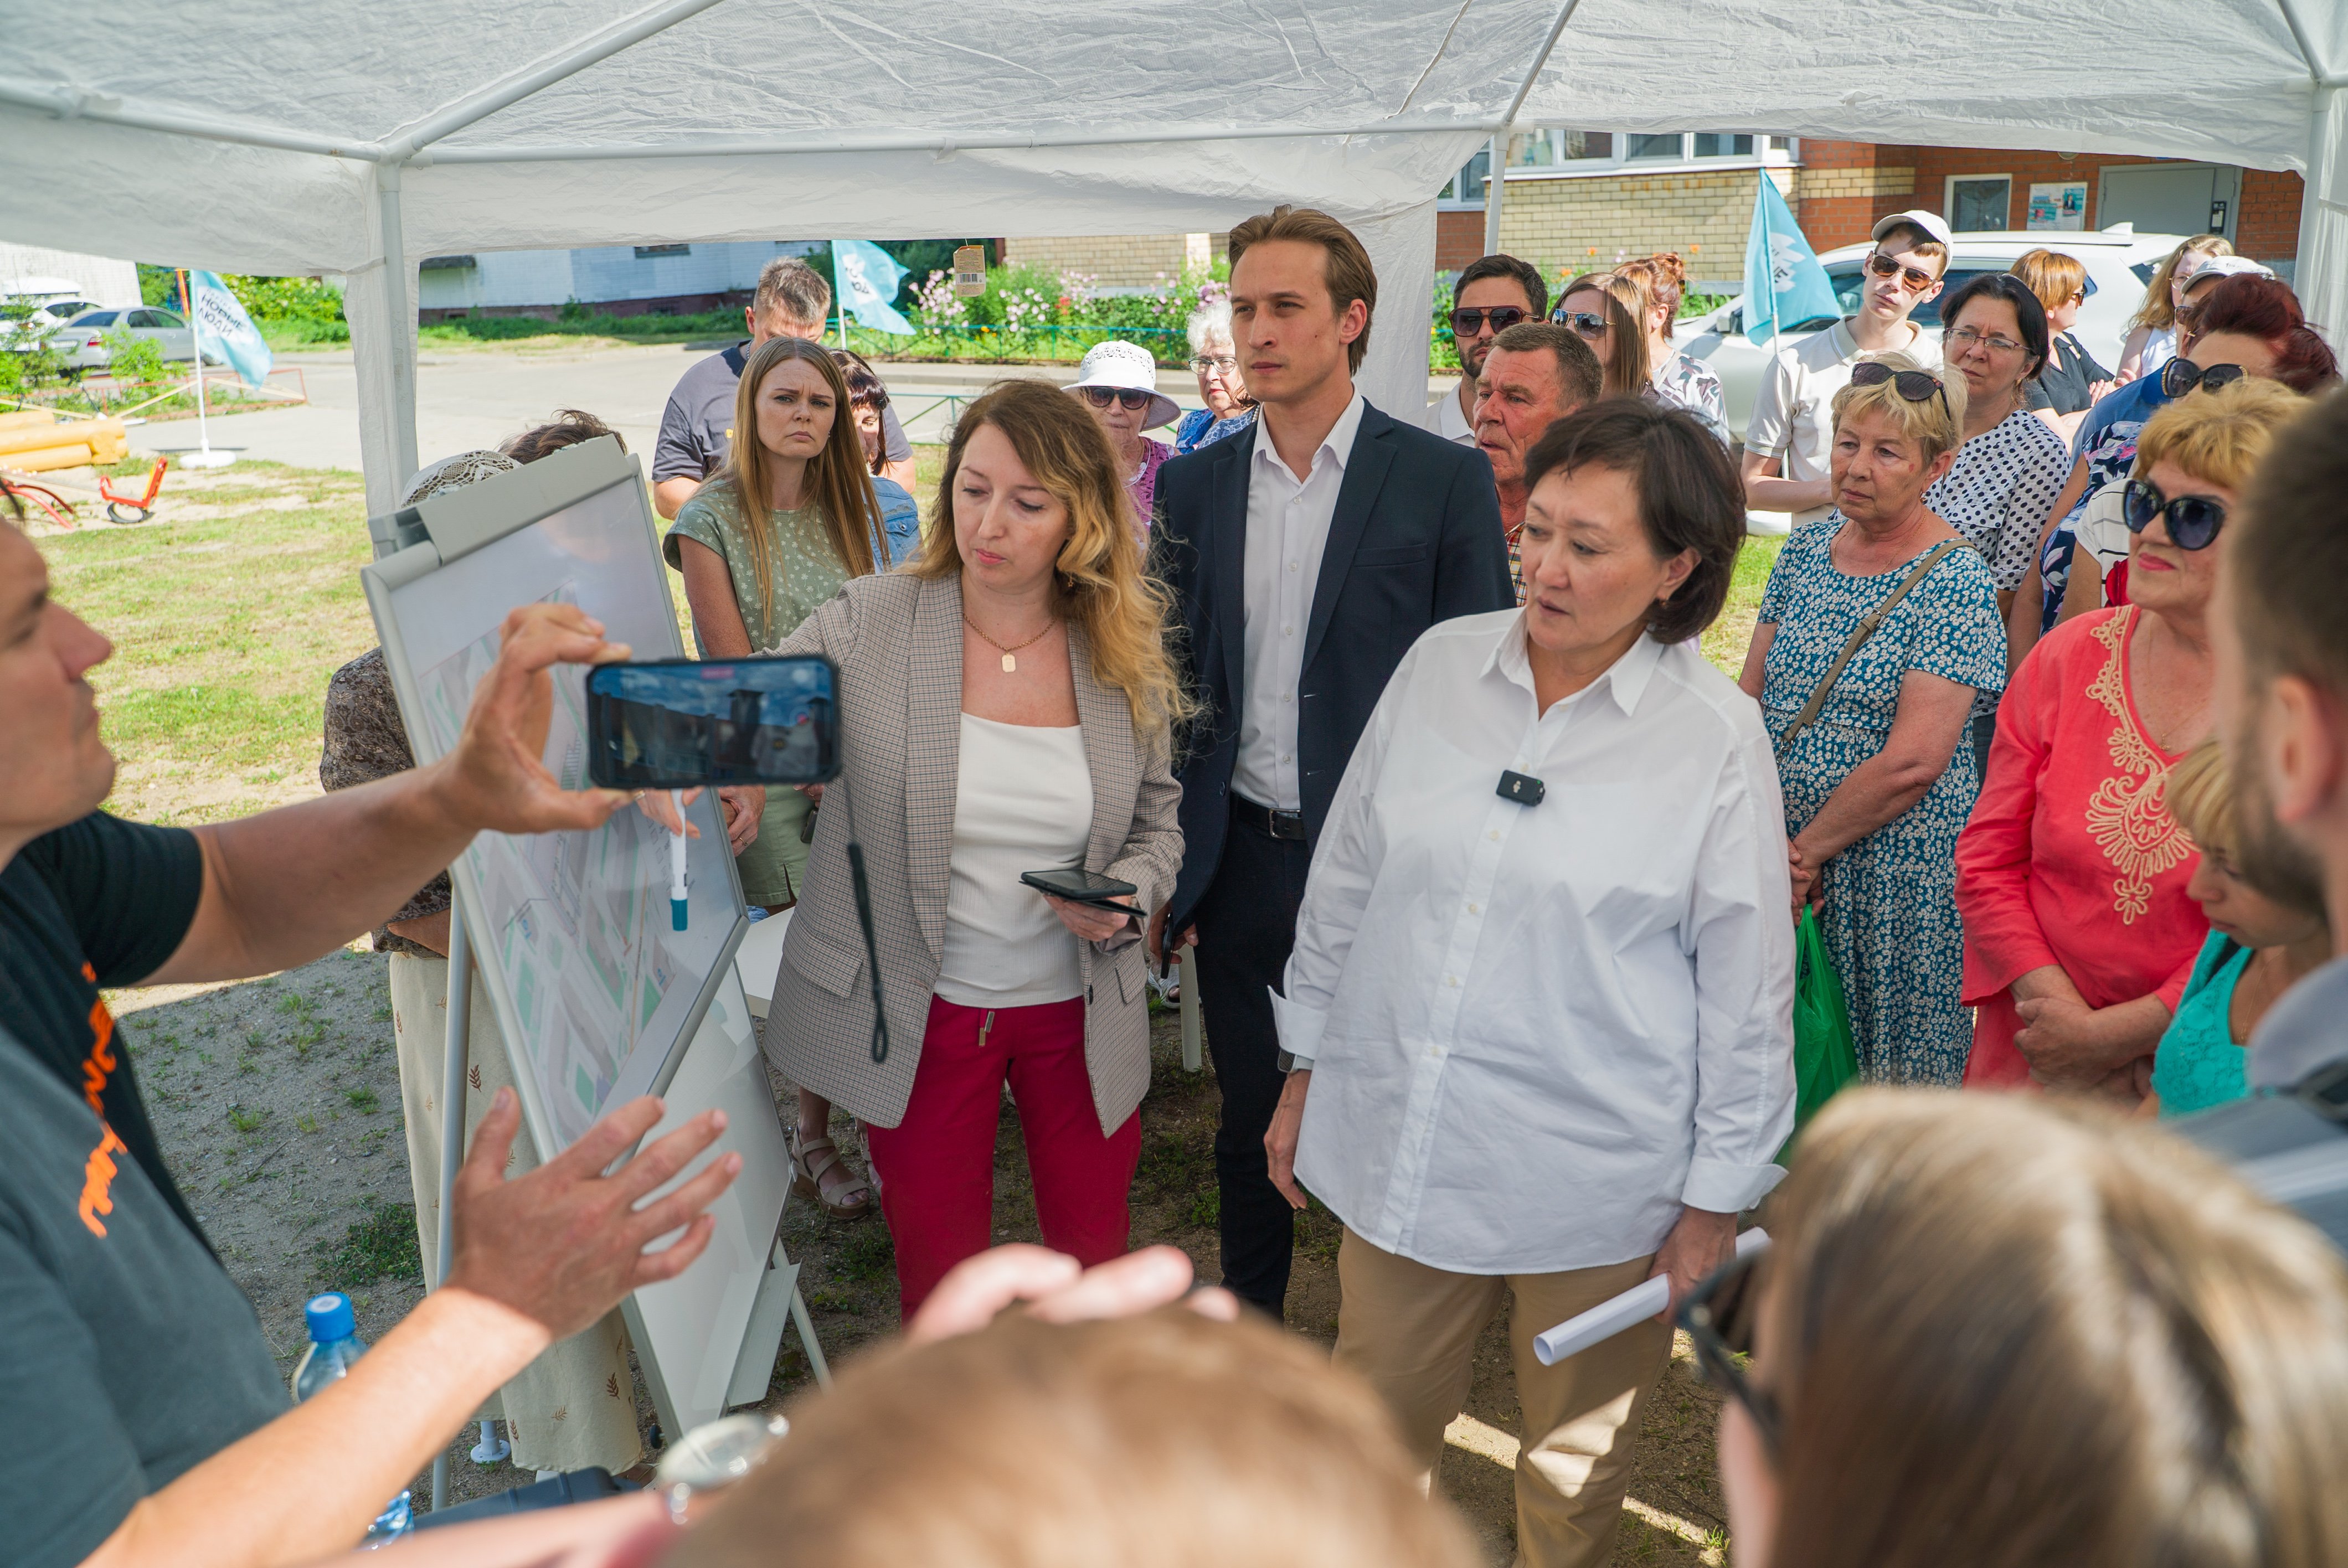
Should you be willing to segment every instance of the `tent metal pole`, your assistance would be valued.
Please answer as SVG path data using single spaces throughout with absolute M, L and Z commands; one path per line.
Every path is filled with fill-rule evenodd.
M 1564 0 L 1547 37 L 1511 99 L 1509 108 L 1495 128 L 1504 138 L 1511 128 L 1523 106 L 1581 0 Z
M 419 469 L 417 427 L 413 313 L 409 298 L 409 270 L 406 261 L 401 217 L 401 169 L 397 163 L 378 163 L 375 170 L 380 216 L 381 245 L 389 325 L 386 347 L 390 350 L 391 408 L 395 486 Z
M 2314 94 L 2293 282 L 2310 320 L 2335 334 L 2348 319 L 2348 203 L 2342 200 L 2348 189 L 2348 170 L 2342 166 L 2348 155 L 2348 88 L 2324 86 Z
M 0 79 L 0 102 L 67 119 L 81 119 L 200 138 L 332 157 L 368 158 L 374 154 L 369 144 L 307 134 L 279 127 L 127 106 L 121 98 L 76 89 Z
M 1488 172 L 1482 253 L 1491 255 L 1499 252 L 1507 148 L 1509 138 L 1508 132 L 1502 131 L 1493 137 L 1488 145 Z
M 442 1143 L 438 1185 L 439 1203 L 433 1288 L 445 1286 L 453 1261 L 453 1189 L 465 1155 L 466 1084 L 469 1068 L 472 959 L 468 928 L 461 908 L 452 897 L 449 927 L 442 1112 Z M 431 1502 L 434 1513 L 446 1507 L 448 1457 L 445 1448 L 432 1461 Z

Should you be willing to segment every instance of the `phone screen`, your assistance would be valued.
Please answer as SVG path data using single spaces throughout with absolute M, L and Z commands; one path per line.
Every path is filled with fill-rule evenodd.
M 833 664 L 822 655 L 726 661 L 664 661 L 596 666 L 586 680 L 589 777 L 606 788 L 686 788 L 707 785 L 828 783 L 839 772 Z

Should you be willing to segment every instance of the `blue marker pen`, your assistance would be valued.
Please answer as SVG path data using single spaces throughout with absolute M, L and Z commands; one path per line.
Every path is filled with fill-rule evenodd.
M 679 932 L 687 929 L 688 915 L 687 839 L 681 830 L 685 809 L 680 792 L 672 789 L 669 793 L 681 829 L 671 833 L 671 881 L 670 893 L 673 929 Z

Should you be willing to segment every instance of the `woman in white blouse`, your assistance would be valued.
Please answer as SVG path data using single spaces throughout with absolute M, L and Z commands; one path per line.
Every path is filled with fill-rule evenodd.
M 1654 1319 L 1549 1368 L 1531 1355 L 1532 1336 L 1654 1275 L 1668 1275 L 1675 1301 L 1731 1254 L 1736 1215 L 1774 1186 L 1793 1110 L 1791 887 L 1777 777 L 1759 712 L 1691 642 L 1723 606 L 1743 531 L 1742 489 L 1724 451 L 1692 415 L 1620 399 L 1560 420 L 1528 454 L 1522 610 L 1456 619 L 1427 630 L 1395 671 L 1352 759 L 1314 856 L 1276 1019 L 1292 1070 L 1267 1142 L 1274 1180 L 1300 1208 L 1307 1187 L 1344 1221 L 1337 1357 L 1382 1390 L 1417 1457 L 1431 1468 L 1470 1384 L 1472 1347 L 1507 1294 L 1524 1430 L 1517 1476 L 1519 1562 L 1541 1564 L 1609 1562 L 1644 1401 L 1671 1352 L 1668 1323 Z

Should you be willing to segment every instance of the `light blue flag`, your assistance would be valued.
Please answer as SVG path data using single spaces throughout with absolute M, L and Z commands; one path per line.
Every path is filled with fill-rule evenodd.
M 215 273 L 193 270 L 189 273 L 193 313 L 201 340 L 201 350 L 222 354 L 247 385 L 259 387 L 274 364 L 272 351 L 236 298 Z
M 1757 175 L 1758 184 L 1746 260 L 1745 331 L 1751 342 L 1765 343 L 1793 323 L 1819 317 L 1837 318 L 1842 313 L 1833 286 L 1774 180 L 1764 170 Z
M 901 335 L 912 335 L 916 329 L 894 308 L 893 302 L 907 269 L 870 241 L 832 241 L 836 288 L 845 309 L 852 311 L 859 323 L 868 328 Z

